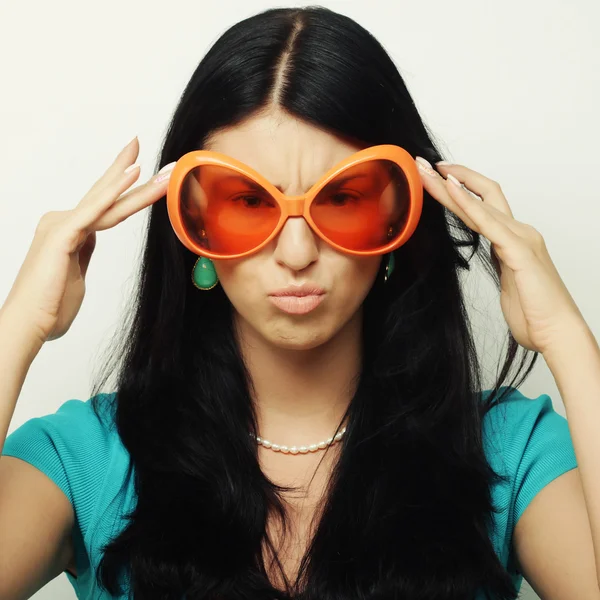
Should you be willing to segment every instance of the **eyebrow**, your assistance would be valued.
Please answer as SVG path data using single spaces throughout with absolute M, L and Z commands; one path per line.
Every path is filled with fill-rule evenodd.
M 368 175 L 359 173 L 359 174 L 350 175 L 340 178 L 336 178 L 325 186 L 325 188 L 336 187 L 355 179 L 366 179 Z M 247 185 L 252 189 L 257 190 L 261 189 L 259 185 L 246 177 L 238 175 L 229 175 L 221 178 L 221 181 L 238 181 Z M 284 193 L 282 186 L 278 185 L 273 186 L 282 193 Z M 309 189 L 313 187 L 312 184 Z M 305 190 L 305 193 L 309 190 Z

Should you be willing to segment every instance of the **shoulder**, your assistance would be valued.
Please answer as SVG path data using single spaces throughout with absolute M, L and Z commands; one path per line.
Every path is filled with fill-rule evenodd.
M 577 463 L 567 419 L 555 410 L 550 396 L 545 393 L 533 398 L 525 395 L 516 388 L 504 387 L 499 390 L 505 392 L 502 398 L 489 409 L 482 420 L 482 433 L 485 452 L 490 465 L 503 479 L 492 486 L 492 499 L 496 512 L 494 516 L 494 544 L 504 563 L 511 569 L 513 560 L 510 544 L 515 525 L 537 493 L 560 475 L 577 467 Z M 482 401 L 488 401 L 492 390 L 482 392 Z
M 536 397 L 528 397 L 516 388 L 504 387 L 499 389 L 503 394 L 500 400 L 494 404 L 484 416 L 482 424 L 483 443 L 489 460 L 493 467 L 514 474 L 524 460 L 537 460 L 551 456 L 555 459 L 575 460 L 567 420 L 555 410 L 551 397 L 547 394 L 542 394 Z M 482 399 L 487 402 L 492 390 L 485 390 L 482 394 Z
M 20 451 L 30 453 L 40 445 L 52 443 L 57 457 L 60 457 L 64 467 L 72 466 L 75 462 L 79 464 L 102 462 L 105 456 L 118 441 L 118 436 L 115 429 L 113 416 L 114 394 L 101 394 L 86 400 L 70 399 L 61 404 L 55 412 L 29 419 L 7 436 L 3 453 L 12 454 Z
M 110 494 L 115 493 L 114 486 L 122 481 L 125 476 L 129 461 L 128 454 L 122 444 L 114 423 L 115 393 L 97 395 L 86 400 L 68 399 L 53 413 L 29 419 L 7 436 L 2 454 L 19 458 L 30 463 L 51 478 L 63 491 L 73 506 L 79 526 L 83 533 L 92 526 L 98 512 L 99 504 L 107 501 Z
M 80 597 L 92 597 L 96 590 L 94 573 L 101 556 L 103 546 L 124 526 L 127 513 L 135 503 L 135 494 L 129 454 L 122 443 L 115 424 L 116 396 L 115 392 L 94 396 L 86 400 L 68 399 L 53 413 L 29 419 L 7 437 L 2 454 L 19 458 L 30 463 L 54 481 L 67 497 L 74 509 L 75 519 L 72 536 L 78 576 L 66 575 Z

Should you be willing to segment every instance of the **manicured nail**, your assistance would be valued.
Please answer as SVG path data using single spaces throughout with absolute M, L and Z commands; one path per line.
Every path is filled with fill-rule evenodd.
M 462 188 L 462 185 L 453 175 L 449 174 L 447 175 L 447 179 L 453 183 L 455 185 Z
M 445 161 L 439 161 L 435 163 L 437 167 L 438 166 L 450 166 L 452 163 Z
M 141 165 L 136 164 L 132 164 L 124 170 L 124 174 L 128 174 Z
M 158 176 L 154 181 L 154 183 L 160 183 L 170 178 L 171 172 L 168 172 Z
M 174 161 L 164 166 L 160 169 L 158 173 L 160 174 L 164 172 L 166 172 L 170 170 L 175 166 L 176 162 L 177 161 Z
M 125 145 L 123 149 L 125 149 L 129 147 L 137 138 L 138 137 L 137 135 L 132 139 Z
M 154 183 L 159 183 L 164 181 L 170 178 L 173 169 L 176 163 L 176 161 L 168 164 L 163 167 L 159 172 L 157 177 L 155 178 Z
M 415 159 L 419 168 L 424 172 L 429 175 L 431 176 L 435 176 L 436 174 L 431 165 L 427 160 L 419 156 L 418 155 Z

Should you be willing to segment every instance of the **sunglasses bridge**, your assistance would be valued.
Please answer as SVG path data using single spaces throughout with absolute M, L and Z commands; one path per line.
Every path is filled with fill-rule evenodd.
M 285 198 L 288 209 L 288 217 L 294 217 L 303 216 L 306 202 L 306 196 L 302 195 L 300 196 L 286 196 Z

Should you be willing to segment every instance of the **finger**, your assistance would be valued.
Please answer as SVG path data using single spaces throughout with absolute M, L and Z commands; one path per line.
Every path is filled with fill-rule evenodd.
M 456 202 L 475 225 L 474 231 L 483 235 L 500 250 L 514 244 L 524 244 L 524 239 L 519 233 L 518 228 L 521 224 L 497 209 L 473 198 L 467 191 L 463 189 L 449 177 L 446 181 L 447 190 Z
M 100 231 L 114 227 L 132 215 L 151 205 L 165 196 L 168 185 L 169 178 L 157 182 L 156 181 L 163 173 L 155 176 L 147 183 L 132 190 L 121 196 L 97 219 L 91 225 L 94 230 Z
M 445 165 L 437 163 L 436 166 L 445 177 L 450 173 L 463 184 L 470 191 L 481 197 L 485 203 L 492 206 L 512 218 L 513 214 L 506 198 L 499 184 L 495 181 L 477 172 L 462 165 L 453 164 L 451 165 Z
M 444 178 L 437 173 L 426 160 L 421 157 L 417 157 L 416 162 L 420 173 L 423 186 L 432 197 L 459 217 L 469 228 L 474 229 L 475 225 L 464 211 L 448 192 L 446 187 Z
M 85 206 L 97 203 L 99 197 L 104 198 L 107 191 L 113 186 L 122 180 L 124 175 L 129 181 L 130 186 L 135 180 L 134 173 L 139 175 L 140 171 L 139 166 L 128 173 L 124 171 L 136 161 L 139 154 L 139 141 L 137 137 L 122 149 L 113 162 L 101 177 L 96 181 L 92 187 L 79 203 L 76 208 L 81 206 Z
M 118 178 L 101 191 L 96 192 L 87 199 L 85 204 L 80 203 L 72 212 L 73 221 L 77 228 L 90 230 L 93 223 L 97 221 L 118 199 L 124 191 L 130 188 L 132 183 L 139 177 L 140 169 L 138 168 L 127 174 L 124 173 Z
M 482 201 L 478 198 L 474 196 L 467 190 L 462 185 L 452 174 L 448 174 L 448 179 L 443 180 L 447 189 L 451 194 L 453 198 L 472 221 L 476 224 L 476 220 L 475 215 L 482 211 L 492 214 L 497 219 L 519 236 L 523 238 L 528 238 L 531 229 L 529 225 L 520 222 L 492 205 Z

